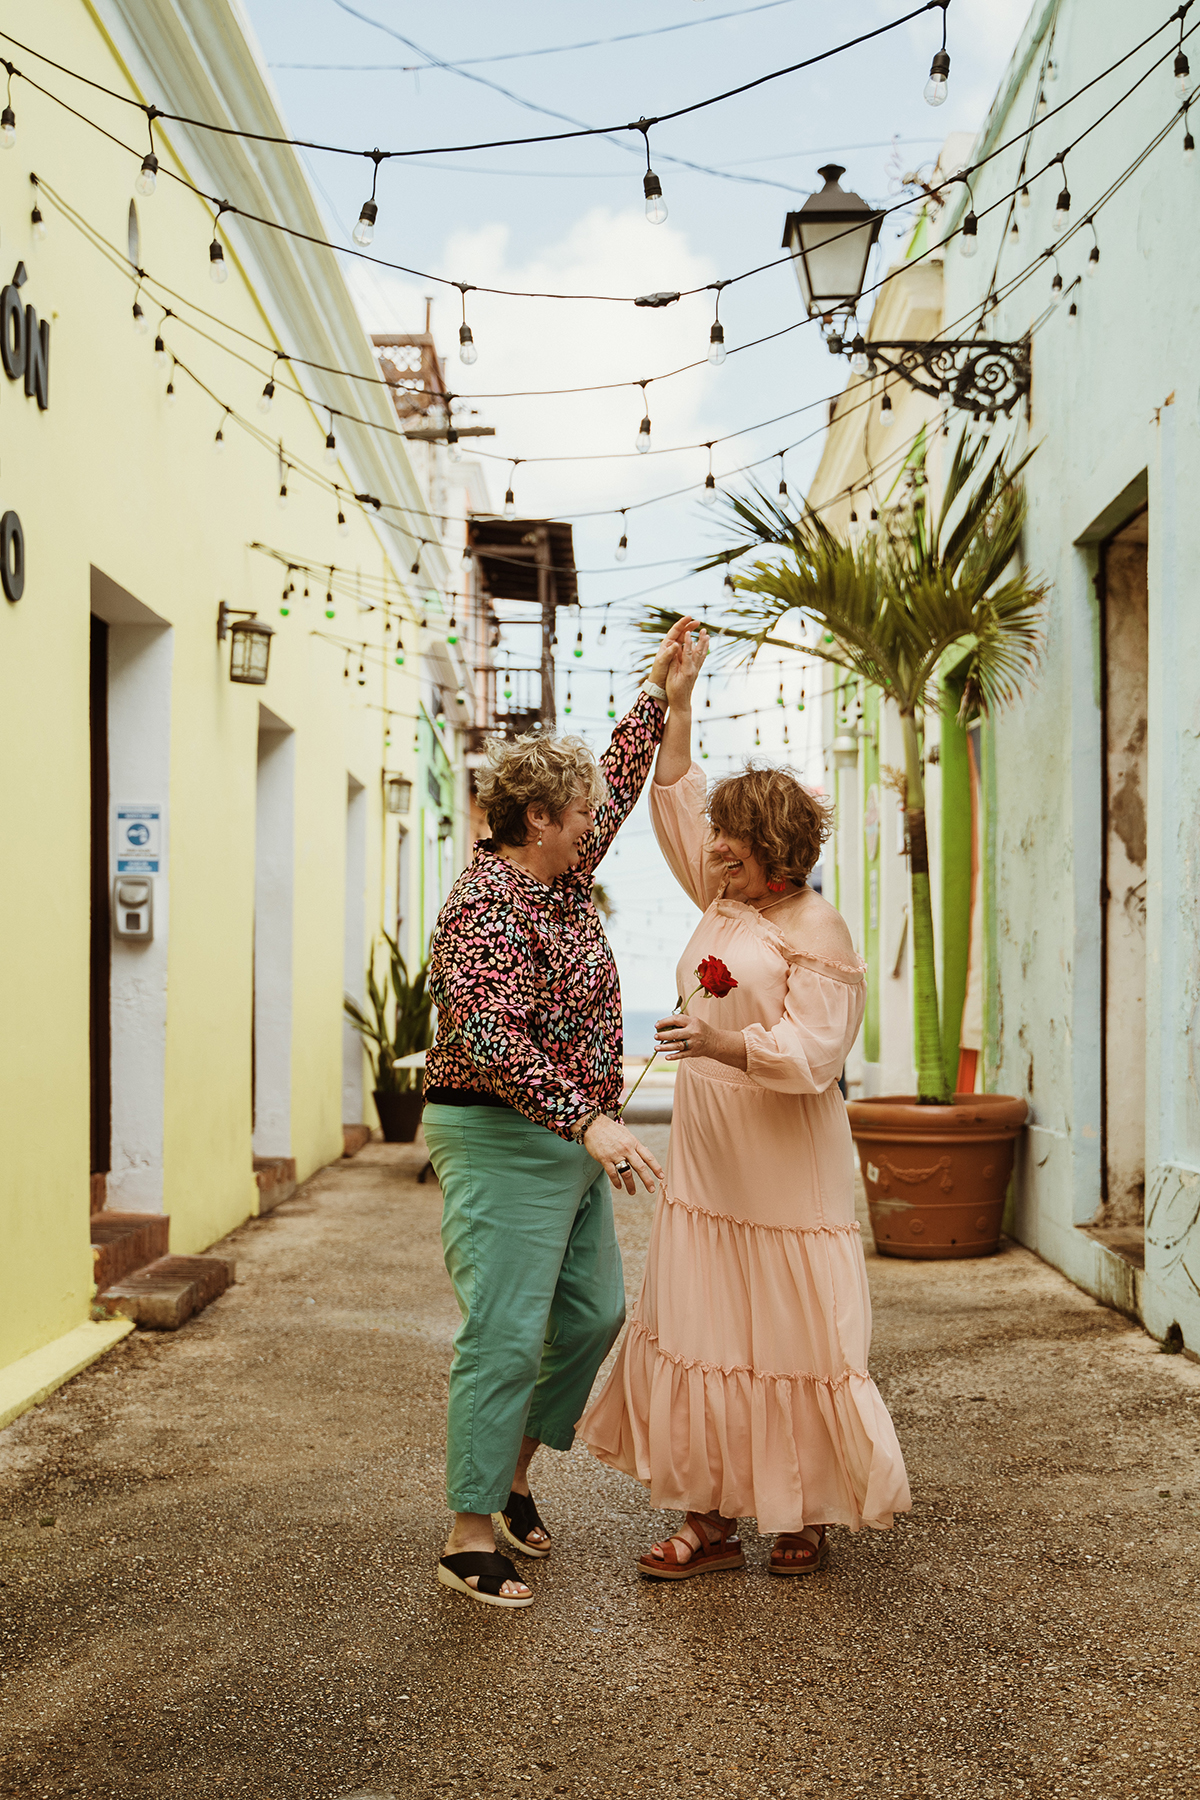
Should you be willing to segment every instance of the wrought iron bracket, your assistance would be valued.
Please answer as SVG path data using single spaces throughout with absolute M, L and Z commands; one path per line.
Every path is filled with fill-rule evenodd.
M 993 340 L 869 341 L 865 348 L 875 374 L 880 373 L 879 366 L 936 400 L 948 394 L 952 406 L 993 421 L 999 412 L 1008 416 L 1021 399 L 1029 400 L 1032 375 L 1030 338 L 1026 337 L 1013 342 Z

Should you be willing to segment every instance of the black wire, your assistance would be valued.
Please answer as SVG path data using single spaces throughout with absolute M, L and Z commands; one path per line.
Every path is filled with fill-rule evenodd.
M 725 91 L 651 119 L 650 124 L 664 123 L 690 114 L 825 61 L 842 52 L 883 35 L 944 4 L 942 0 L 925 0 L 924 4 L 881 27 L 862 34 L 828 50 Z M 420 155 L 447 154 L 606 135 L 638 128 L 622 121 L 606 127 L 583 127 L 566 132 L 459 145 L 426 147 L 418 150 L 395 150 L 382 153 L 388 158 L 407 158 Z M 376 153 L 283 135 L 255 132 L 156 109 L 159 117 L 197 129 L 248 141 L 307 148 L 332 154 L 370 157 Z M 9 33 L 0 31 L 0 37 L 24 52 L 113 99 L 145 111 L 145 105 L 44 55 Z

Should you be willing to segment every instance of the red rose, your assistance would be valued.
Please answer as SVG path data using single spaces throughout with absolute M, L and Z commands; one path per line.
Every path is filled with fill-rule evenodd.
M 733 989 L 737 987 L 738 983 L 722 960 L 715 957 L 709 957 L 702 960 L 695 972 L 700 984 L 709 995 L 716 998 L 724 997 Z

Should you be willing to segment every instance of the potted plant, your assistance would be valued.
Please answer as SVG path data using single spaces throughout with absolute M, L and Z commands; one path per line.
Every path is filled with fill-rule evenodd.
M 877 687 L 899 710 L 905 755 L 902 785 L 910 853 L 912 954 L 918 1093 L 851 1102 L 847 1111 L 859 1151 L 877 1245 L 881 1253 L 926 1258 L 977 1255 L 996 1249 L 1015 1143 L 1028 1113 L 1023 1098 L 951 1093 L 939 1014 L 919 713 L 935 697 L 942 669 L 952 663 L 962 694 L 959 719 L 985 716 L 1016 699 L 1036 660 L 1045 585 L 1028 577 L 1018 562 L 1025 502 L 1018 478 L 1029 455 L 1010 465 L 1003 450 L 987 462 L 987 440 L 958 443 L 936 517 L 927 504 L 923 454 L 918 453 L 912 495 L 858 544 L 841 541 L 810 510 L 795 518 L 758 490 L 754 501 L 732 498 L 732 511 L 750 537 L 704 564 L 713 568 L 758 547 L 777 553 L 732 581 L 740 600 L 717 625 L 721 636 L 743 646 L 748 661 L 766 644 L 834 663 Z M 793 610 L 817 627 L 815 643 L 778 635 L 778 624 Z M 642 628 L 658 633 L 676 615 L 655 609 Z
M 411 1142 L 415 1139 L 423 1104 L 421 1070 L 395 1067 L 396 1060 L 428 1049 L 433 1042 L 432 1001 L 427 989 L 428 965 L 424 965 L 411 982 L 397 940 L 384 931 L 383 938 L 388 958 L 381 982 L 375 975 L 376 950 L 366 972 L 366 986 L 372 1017 L 368 1017 L 349 995 L 343 1000 L 346 1014 L 367 1045 L 374 1076 L 374 1098 L 384 1138 L 388 1142 Z

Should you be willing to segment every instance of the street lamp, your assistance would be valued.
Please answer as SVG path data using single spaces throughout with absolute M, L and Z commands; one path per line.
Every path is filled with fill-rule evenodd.
M 966 340 L 935 339 L 926 341 L 865 339 L 859 334 L 847 345 L 841 333 L 831 329 L 826 339 L 830 352 L 850 357 L 852 371 L 859 376 L 896 376 L 943 405 L 946 420 L 952 407 L 993 422 L 999 413 L 1010 414 L 1020 399 L 1028 400 L 1032 383 L 1030 337 L 1011 342 L 977 338 Z M 839 187 L 844 168 L 831 163 L 818 170 L 826 185 L 786 218 L 782 246 L 790 248 L 808 315 L 831 321 L 834 312 L 855 313 L 862 294 L 870 251 L 878 237 L 884 214 L 872 210 L 862 198 Z M 970 212 L 963 242 L 974 248 L 978 234 L 970 229 L 976 218 Z M 885 392 L 882 413 L 891 415 L 891 401 Z
M 870 252 L 879 236 L 884 212 L 873 210 L 859 195 L 842 190 L 839 179 L 845 168 L 831 163 L 818 169 L 826 185 L 808 198 L 800 211 L 787 213 L 782 246 L 791 250 L 804 303 L 810 316 L 827 315 L 839 310 L 854 311 L 863 288 Z
M 231 682 L 254 685 L 265 685 L 267 681 L 271 639 L 275 628 L 258 620 L 256 612 L 230 608 L 223 600 L 219 604 L 217 633 L 218 643 L 229 637 L 231 646 L 229 678 Z
M 384 778 L 385 802 L 387 813 L 395 815 L 407 815 L 410 809 L 413 785 L 410 779 L 402 775 L 385 773 Z

